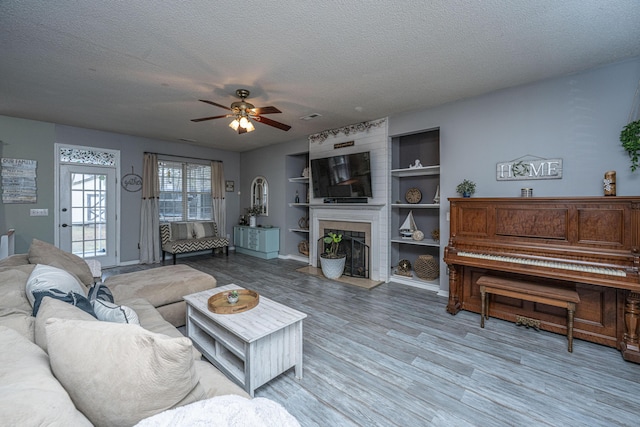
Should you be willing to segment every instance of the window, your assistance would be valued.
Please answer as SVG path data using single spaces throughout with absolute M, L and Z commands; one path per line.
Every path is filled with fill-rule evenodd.
M 210 165 L 158 160 L 158 170 L 160 186 L 159 213 L 161 221 L 169 221 L 212 220 L 211 169 Z

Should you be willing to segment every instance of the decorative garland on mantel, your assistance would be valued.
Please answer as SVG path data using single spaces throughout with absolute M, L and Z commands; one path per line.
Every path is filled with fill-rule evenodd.
M 317 143 L 322 144 L 330 135 L 335 137 L 342 133 L 347 136 L 353 133 L 368 131 L 369 129 L 378 127 L 386 123 L 386 118 L 373 121 L 363 122 L 346 126 L 341 128 L 323 131 L 319 133 L 315 134 L 309 136 L 310 143 Z

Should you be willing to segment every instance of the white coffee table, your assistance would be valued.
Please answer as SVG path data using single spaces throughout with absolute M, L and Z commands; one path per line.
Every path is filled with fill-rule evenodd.
M 186 330 L 195 347 L 214 365 L 242 387 L 252 396 L 257 388 L 294 366 L 296 378 L 301 379 L 303 375 L 303 329 L 302 322 L 307 315 L 264 297 L 260 294 L 259 304 L 252 309 L 240 313 L 230 314 L 216 314 L 208 310 L 208 300 L 212 295 L 222 292 L 244 288 L 231 284 L 189 295 L 184 297 L 187 307 Z

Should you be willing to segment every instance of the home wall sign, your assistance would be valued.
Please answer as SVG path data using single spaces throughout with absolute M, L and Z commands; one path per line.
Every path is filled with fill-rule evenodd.
M 546 159 L 538 157 L 531 159 L 525 159 L 529 155 L 509 161 L 496 163 L 496 180 L 501 181 L 529 180 L 552 179 L 561 179 L 563 171 L 563 160 L 559 158 Z
M 121 182 L 122 188 L 129 192 L 136 192 L 142 190 L 142 177 L 134 173 L 134 170 L 132 166 L 132 172 L 123 176 Z
M 2 158 L 1 163 L 2 191 L 2 203 L 36 203 L 37 199 L 36 173 L 37 165 L 37 160 Z

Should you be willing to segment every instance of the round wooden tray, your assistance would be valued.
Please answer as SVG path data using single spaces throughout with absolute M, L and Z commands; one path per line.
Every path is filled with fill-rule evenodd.
M 255 291 L 244 289 L 237 289 L 239 296 L 238 302 L 234 304 L 230 304 L 227 300 L 227 296 L 230 291 L 226 291 L 215 294 L 208 299 L 208 309 L 213 312 L 219 314 L 231 314 L 238 313 L 249 310 L 258 305 L 259 301 L 259 294 Z

